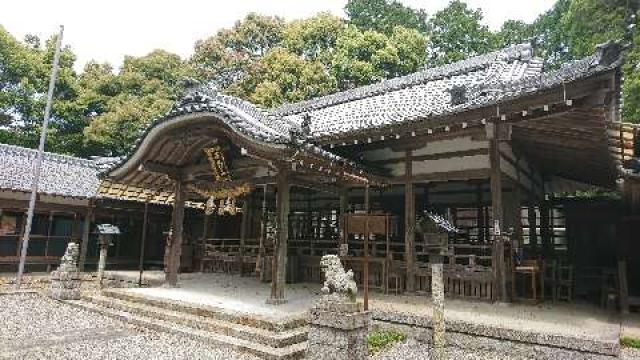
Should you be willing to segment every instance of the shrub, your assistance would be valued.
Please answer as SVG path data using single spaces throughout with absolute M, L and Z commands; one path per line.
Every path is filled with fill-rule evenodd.
M 367 340 L 369 352 L 370 354 L 374 354 L 380 351 L 385 348 L 389 347 L 398 342 L 404 341 L 407 337 L 402 333 L 395 330 L 388 330 L 386 331 L 375 331 L 368 335 Z
M 627 336 L 620 338 L 620 343 L 622 346 L 640 349 L 640 339 L 631 337 L 625 337 Z

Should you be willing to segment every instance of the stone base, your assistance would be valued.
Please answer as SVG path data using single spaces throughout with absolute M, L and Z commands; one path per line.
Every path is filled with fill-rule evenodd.
M 340 359 L 357 360 L 366 359 L 368 355 L 367 341 L 366 340 L 371 322 L 371 313 L 367 311 L 361 311 L 361 305 L 354 303 L 324 303 L 320 302 L 310 310 L 310 326 L 308 340 L 307 358 L 314 360 L 336 360 Z
M 277 299 L 269 298 L 266 300 L 266 304 L 271 305 L 280 305 L 288 303 L 288 300 L 286 299 Z
M 81 286 L 82 282 L 81 275 L 78 271 L 67 272 L 63 271 L 53 271 L 51 275 L 49 296 L 54 299 L 59 300 L 79 300 L 81 297 Z

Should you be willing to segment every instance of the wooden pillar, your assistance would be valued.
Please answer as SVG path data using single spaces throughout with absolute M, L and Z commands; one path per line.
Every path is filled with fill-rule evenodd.
M 240 276 L 244 276 L 244 260 L 246 241 L 247 234 L 251 216 L 250 212 L 252 207 L 251 202 L 252 199 L 251 194 L 248 194 L 243 202 L 242 210 L 242 214 L 240 234 L 240 252 L 239 256 L 240 270 Z
M 342 189 L 339 195 L 339 210 L 340 216 L 339 220 L 340 236 L 340 245 L 345 244 L 347 241 L 346 237 L 347 235 L 345 227 L 345 222 L 346 224 L 345 217 L 347 212 L 348 206 L 348 189 L 344 188 L 346 189 Z
M 478 237 L 477 241 L 481 243 L 485 241 L 485 236 L 483 228 L 484 220 L 483 204 L 482 199 L 482 183 L 478 182 L 476 185 L 476 204 L 477 208 L 476 212 L 478 231 Z
M 178 274 L 180 267 L 181 250 L 182 246 L 183 236 L 184 209 L 185 201 L 185 194 L 181 180 L 176 180 L 175 186 L 174 205 L 172 217 L 172 232 L 171 245 L 169 254 L 168 269 L 165 280 L 168 285 L 173 287 L 177 286 L 178 280 Z
M 89 243 L 90 231 L 94 216 L 94 209 L 93 202 L 90 200 L 84 220 L 82 234 L 82 241 L 80 249 L 79 268 L 80 271 L 84 271 Z
M 542 244 L 542 248 L 543 258 L 547 259 L 551 257 L 553 251 L 553 247 L 551 243 L 551 231 L 550 212 L 550 208 L 547 200 L 543 200 L 540 206 L 540 229 Z
M 142 281 L 144 268 L 144 264 L 145 250 L 147 234 L 148 222 L 148 218 L 149 198 L 145 202 L 144 209 L 142 229 L 141 242 L 140 246 L 139 267 L 139 276 L 138 287 L 142 286 Z
M 277 198 L 276 202 L 277 210 L 277 235 L 273 258 L 271 295 L 266 303 L 276 305 L 286 303 L 285 294 L 287 262 L 288 234 L 288 227 L 290 200 L 290 187 L 288 174 L 286 170 L 280 169 L 277 178 Z
M 504 251 L 504 246 L 500 232 L 502 231 L 504 220 L 503 212 L 501 160 L 499 145 L 499 131 L 500 123 L 496 121 L 492 123 L 487 124 L 487 137 L 489 141 L 491 198 L 493 226 L 494 230 L 493 262 L 495 298 L 503 302 L 507 302 L 507 293 Z
M 537 220 L 536 209 L 534 204 L 529 204 L 528 209 L 529 237 L 529 242 L 532 256 L 538 257 L 538 247 L 537 224 Z
M 412 169 L 412 150 L 406 150 L 405 155 L 405 258 L 407 270 L 406 271 L 406 292 L 413 292 L 415 289 L 415 229 L 416 225 L 415 202 L 415 196 Z
M 366 312 L 369 308 L 368 306 L 369 290 L 369 241 L 370 237 L 369 224 L 369 220 L 368 217 L 365 223 L 364 243 L 363 256 L 364 254 L 363 273 L 363 307 Z M 371 214 L 370 213 L 370 187 L 368 182 L 365 187 L 364 198 L 364 210 L 367 215 Z
M 513 229 L 513 237 L 512 241 L 515 239 L 521 247 L 522 243 L 522 235 L 523 231 L 522 227 L 521 204 L 521 193 L 517 183 L 512 183 L 513 186 L 510 192 L 504 195 L 504 212 L 505 230 Z
M 261 212 L 260 236 L 259 243 L 258 259 L 256 263 L 256 271 L 258 274 L 260 280 L 264 282 L 265 276 L 263 262 L 265 258 L 265 244 L 267 233 L 267 200 L 268 184 L 264 184 Z

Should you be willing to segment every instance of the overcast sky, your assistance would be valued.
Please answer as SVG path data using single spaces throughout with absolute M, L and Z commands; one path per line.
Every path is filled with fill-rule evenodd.
M 250 12 L 281 16 L 287 19 L 308 17 L 318 12 L 327 11 L 342 17 L 346 0 L 127 0 L 4 0 L 0 12 L 0 24 L 16 37 L 22 40 L 25 34 L 35 34 L 45 39 L 57 31 L 59 24 L 65 25 L 64 44 L 71 45 L 78 58 L 77 69 L 91 59 L 119 66 L 125 55 L 142 56 L 158 47 L 186 57 L 192 53 L 194 41 L 214 34 L 220 28 L 229 27 Z M 486 24 L 496 30 L 506 19 L 517 19 L 529 22 L 551 7 L 556 0 L 466 0 L 471 7 L 483 9 Z M 411 7 L 423 7 L 430 15 L 445 7 L 449 0 L 400 0 Z

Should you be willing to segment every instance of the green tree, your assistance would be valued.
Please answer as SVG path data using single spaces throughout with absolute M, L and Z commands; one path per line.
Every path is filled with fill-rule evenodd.
M 371 30 L 382 33 L 387 35 L 391 35 L 395 27 L 399 26 L 425 33 L 429 31 L 428 17 L 425 11 L 413 9 L 404 5 L 397 1 L 393 0 L 349 0 L 345 7 L 345 11 L 350 23 L 364 30 Z
M 337 40 L 343 34 L 346 29 L 346 23 L 340 18 L 327 13 L 321 13 L 313 17 L 306 19 L 293 21 L 286 26 L 283 33 L 283 46 L 306 59 L 313 60 L 318 60 L 324 64 L 329 66 Z
M 38 142 L 46 99 L 46 95 L 55 49 L 55 37 L 50 38 L 43 46 L 39 38 L 29 34 L 24 43 L 17 40 L 0 25 L 0 126 L 0 142 L 35 148 Z M 61 53 L 59 74 L 54 95 L 55 101 L 52 108 L 51 121 L 46 148 L 52 151 L 67 153 L 75 153 L 82 142 L 78 142 L 76 109 L 73 105 L 78 92 L 77 77 L 73 67 L 75 56 L 69 47 L 64 47 Z
M 476 55 L 486 53 L 493 50 L 495 41 L 492 33 L 487 26 L 482 24 L 483 15 L 480 9 L 474 10 L 469 8 L 466 3 L 459 0 L 453 0 L 446 8 L 436 13 L 430 20 L 431 31 L 430 35 L 429 58 L 430 64 L 437 65 L 458 61 Z
M 523 42 L 534 37 L 534 26 L 519 20 L 509 20 L 504 22 L 499 32 L 495 34 L 496 48 L 503 48 L 511 45 L 523 43 Z
M 156 50 L 145 56 L 139 57 L 126 56 L 119 74 L 112 74 L 110 66 L 92 63 L 88 64 L 79 80 L 83 87 L 83 92 L 79 97 L 79 101 L 86 110 L 84 115 L 90 119 L 88 125 L 84 130 L 85 146 L 102 155 L 125 155 L 135 140 L 153 119 L 168 111 L 181 92 L 180 80 L 193 76 L 194 72 L 191 66 L 177 55 L 161 50 Z
M 560 26 L 564 31 L 564 35 L 567 39 L 570 52 L 574 58 L 580 58 L 589 55 L 593 53 L 596 45 L 611 40 L 622 40 L 625 36 L 626 27 L 625 22 L 627 10 L 627 0 L 572 0 L 562 17 Z
M 274 48 L 263 57 L 252 65 L 240 85 L 229 90 L 236 95 L 248 99 L 254 103 L 267 107 L 273 107 L 286 102 L 295 102 L 327 94 L 336 90 L 336 81 L 318 60 L 307 60 L 300 57 L 283 48 Z
M 266 54 L 272 48 L 281 44 L 284 28 L 284 22 L 281 18 L 264 16 L 253 13 L 248 15 L 242 21 L 238 21 L 232 28 L 220 30 L 216 35 L 196 42 L 191 62 L 195 68 L 199 77 L 203 79 L 219 81 L 221 86 L 225 87 L 237 81 L 251 64 Z
M 337 80 L 340 89 L 347 89 L 367 84 L 387 78 L 403 75 L 419 70 L 425 64 L 426 43 L 426 37 L 415 30 L 406 29 L 401 27 L 396 27 L 390 37 L 371 30 L 362 31 L 354 26 L 349 26 L 345 32 L 337 39 L 335 52 L 332 62 L 332 70 Z

